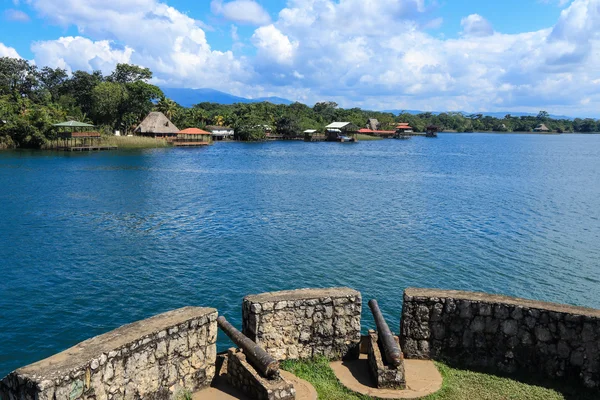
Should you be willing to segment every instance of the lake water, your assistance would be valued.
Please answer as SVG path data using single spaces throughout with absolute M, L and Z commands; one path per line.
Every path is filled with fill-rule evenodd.
M 398 331 L 403 289 L 410 286 L 476 290 L 600 308 L 600 135 L 525 135 L 443 134 L 437 139 L 416 138 L 406 141 L 382 141 L 353 144 L 288 142 L 247 144 L 222 142 L 208 148 L 171 149 L 83 154 L 17 151 L 0 151 L 0 377 L 20 366 L 42 359 L 88 338 L 127 323 L 186 305 L 213 306 L 240 327 L 242 298 L 246 294 L 305 287 L 349 286 L 362 291 L 364 301 L 376 296 L 394 331 Z M 374 324 L 365 306 L 365 326 Z

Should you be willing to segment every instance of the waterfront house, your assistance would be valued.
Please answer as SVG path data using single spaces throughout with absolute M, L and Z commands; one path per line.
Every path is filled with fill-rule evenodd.
M 52 125 L 56 131 L 56 140 L 52 147 L 62 150 L 71 151 L 80 151 L 103 150 L 116 149 L 116 146 L 102 146 L 101 134 L 95 130 L 95 126 L 90 124 L 72 120 Z
M 225 140 L 229 139 L 233 139 L 234 135 L 234 129 L 230 127 L 226 126 L 218 126 L 212 125 L 210 126 L 206 126 L 207 131 L 211 132 L 212 136 L 212 140 L 217 141 Z
M 212 144 L 212 136 L 211 132 L 210 132 L 196 128 L 187 128 L 177 133 L 177 137 L 172 141 L 174 146 L 185 146 L 189 147 L 194 146 L 203 146 Z
M 440 127 L 439 127 L 435 125 L 430 125 L 426 127 L 426 137 L 437 137 L 439 131 L 441 130 Z
M 138 126 L 135 130 L 134 133 L 144 136 L 148 136 L 156 138 L 169 138 L 173 139 L 177 137 L 179 130 L 162 112 L 158 112 L 150 112 L 142 122 Z
M 413 128 L 408 124 L 410 123 L 399 123 L 396 127 L 396 132 L 399 133 L 413 133 Z
M 550 132 L 550 130 L 546 125 L 542 123 L 543 124 L 539 124 L 533 131 L 535 132 L 539 132 L 546 133 Z
M 318 133 L 318 131 L 314 129 L 308 129 L 303 132 L 304 134 L 304 141 L 309 142 L 324 141 L 326 140 L 326 136 L 324 134 Z
M 342 141 L 340 142 L 349 141 L 356 141 L 355 135 L 358 131 L 357 127 L 353 124 L 349 122 L 333 122 L 325 127 L 328 141 Z

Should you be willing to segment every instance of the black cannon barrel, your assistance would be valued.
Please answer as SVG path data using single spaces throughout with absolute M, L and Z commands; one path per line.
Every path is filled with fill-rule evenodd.
M 279 362 L 270 355 L 261 347 L 230 324 L 223 316 L 218 316 L 217 321 L 219 326 L 236 345 L 241 348 L 249 361 L 258 372 L 267 378 L 271 379 L 277 377 L 279 374 Z
M 392 333 L 380 310 L 376 300 L 372 299 L 368 303 L 373 315 L 377 327 L 378 335 L 384 351 L 387 362 L 397 368 L 402 362 L 402 355 L 401 350 Z

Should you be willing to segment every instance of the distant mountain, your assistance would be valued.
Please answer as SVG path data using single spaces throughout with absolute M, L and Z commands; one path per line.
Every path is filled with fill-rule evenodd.
M 196 104 L 204 102 L 209 102 L 223 104 L 246 103 L 269 102 L 275 104 L 284 104 L 288 105 L 293 103 L 292 101 L 278 97 L 265 97 L 252 99 L 236 96 L 223 92 L 212 89 L 205 88 L 199 89 L 175 88 L 161 88 L 165 96 L 173 100 L 182 106 L 186 107 L 190 107 Z
M 537 116 L 537 113 L 513 112 L 508 111 L 502 112 L 476 112 L 472 113 L 461 111 L 460 112 L 465 115 L 480 114 L 501 119 L 509 114 L 514 117 L 529 116 Z M 405 112 L 409 114 L 415 115 L 427 112 L 428 111 L 410 110 L 384 110 L 384 112 L 392 113 L 396 115 Z M 570 120 L 574 118 L 562 115 L 554 115 L 550 114 L 550 118 L 555 119 L 565 119 Z M 443 113 L 438 111 L 432 111 L 431 114 L 437 115 Z
M 178 88 L 161 88 L 165 96 L 173 100 L 182 106 L 189 107 L 199 103 L 206 102 L 225 104 L 269 102 L 273 104 L 283 104 L 288 105 L 293 103 L 293 101 L 278 97 L 264 97 L 252 99 L 237 96 L 216 90 L 207 88 L 196 89 Z M 504 118 L 505 115 L 509 114 L 516 117 L 525 116 L 537 116 L 537 113 L 511 112 L 477 112 L 475 113 L 461 112 L 466 115 L 477 114 L 499 118 Z M 414 110 L 397 110 L 383 110 L 382 112 L 392 113 L 396 115 L 405 112 L 415 115 L 423 113 L 426 111 Z M 554 119 L 574 119 L 571 117 L 560 115 L 549 115 Z M 436 111 L 431 113 L 436 115 L 443 112 Z

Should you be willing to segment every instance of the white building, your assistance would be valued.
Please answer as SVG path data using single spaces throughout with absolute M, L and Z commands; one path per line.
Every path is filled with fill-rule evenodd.
M 229 139 L 233 139 L 234 135 L 234 129 L 229 127 L 223 126 L 206 126 L 206 130 L 210 131 L 212 134 L 212 139 L 216 141 L 219 140 Z

